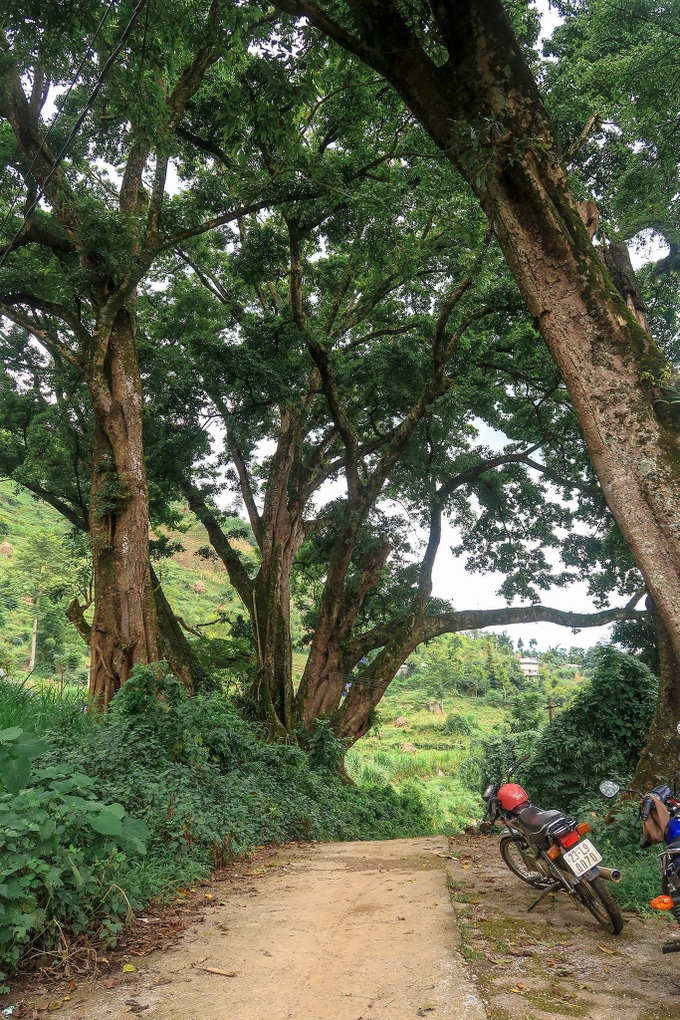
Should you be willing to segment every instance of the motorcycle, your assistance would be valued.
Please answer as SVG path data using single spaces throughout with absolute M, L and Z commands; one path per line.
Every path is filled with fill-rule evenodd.
M 662 783 L 645 793 L 626 787 L 624 792 L 633 793 L 640 797 L 638 816 L 643 832 L 639 845 L 644 848 L 663 843 L 667 846 L 659 855 L 659 862 L 662 879 L 662 894 L 650 900 L 650 907 L 659 910 L 670 910 L 678 924 L 680 924 L 680 801 L 677 788 L 680 772 L 676 772 L 673 778 L 673 789 Z M 599 783 L 600 792 L 610 800 L 623 788 L 616 782 L 609 779 Z M 680 951 L 680 938 L 668 939 L 661 948 L 664 954 Z M 680 723 L 677 730 L 680 734 Z
M 513 774 L 531 755 L 526 755 L 510 766 L 502 783 L 492 784 L 482 794 L 487 806 L 485 815 L 493 824 L 500 815 L 506 825 L 500 835 L 500 855 L 507 867 L 521 880 L 539 890 L 540 894 L 527 910 L 532 911 L 547 894 L 562 890 L 587 909 L 605 930 L 615 935 L 620 934 L 624 923 L 617 903 L 605 885 L 605 880 L 620 881 L 620 871 L 601 866 L 602 857 L 590 839 L 585 838 L 590 829 L 589 823 L 578 823 L 558 810 L 544 810 L 533 805 L 522 787 L 509 781 Z

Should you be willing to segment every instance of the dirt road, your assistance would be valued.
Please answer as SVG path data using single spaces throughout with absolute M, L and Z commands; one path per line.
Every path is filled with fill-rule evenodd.
M 244 866 L 245 876 L 236 871 L 232 880 L 209 889 L 219 904 L 206 910 L 200 924 L 192 926 L 173 949 L 134 961 L 136 971 L 119 975 L 89 987 L 78 984 L 67 997 L 33 995 L 21 1006 L 23 1016 L 45 1016 L 46 1007 L 59 1005 L 62 1020 L 126 1020 L 135 1012 L 154 1020 L 367 1020 L 402 1020 L 423 1015 L 442 1020 L 479 1020 L 487 1015 L 458 949 L 459 937 L 447 888 L 448 845 L 444 837 L 373 843 L 326 844 L 282 850 L 276 859 Z
M 190 891 L 160 913 L 161 930 L 185 929 L 169 938 L 165 950 L 143 955 L 117 955 L 96 980 L 56 984 L 36 978 L 29 989 L 25 981 L 13 988 L 16 1020 L 42 1020 L 57 1008 L 63 1020 L 122 1020 L 139 1013 L 149 1020 L 404 1020 L 424 1015 L 432 1020 L 554 1020 L 577 1016 L 597 1020 L 680 1020 L 680 954 L 663 957 L 659 946 L 674 930 L 668 919 L 627 917 L 623 933 L 617 938 L 607 935 L 587 912 L 562 895 L 547 897 L 531 914 L 526 911 L 536 894 L 502 866 L 494 837 L 461 837 L 447 842 L 444 838 L 368 843 L 302 845 L 266 851 L 235 867 L 227 878 Z M 146 924 L 160 919 L 142 916 L 137 922 L 137 948 Z
M 530 914 L 526 910 L 536 898 L 535 890 L 512 875 L 499 861 L 496 837 L 464 837 L 451 839 L 450 881 L 452 900 L 462 938 L 461 949 L 492 1020 L 554 1020 L 573 1017 L 601 1020 L 672 1020 L 680 1019 L 680 953 L 663 956 L 660 945 L 678 931 L 669 914 L 643 919 L 627 913 L 623 932 L 617 937 L 606 934 L 587 911 L 562 894 L 548 896 Z

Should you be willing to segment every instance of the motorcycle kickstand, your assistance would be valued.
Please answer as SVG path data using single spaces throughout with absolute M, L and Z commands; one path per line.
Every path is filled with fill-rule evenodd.
M 527 908 L 527 912 L 531 912 L 543 899 L 545 896 L 562 888 L 561 883 L 554 882 L 545 888 L 533 903 Z

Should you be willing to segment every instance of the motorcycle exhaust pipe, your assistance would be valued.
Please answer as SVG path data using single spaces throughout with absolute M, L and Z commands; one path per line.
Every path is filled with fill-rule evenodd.
M 621 873 L 618 869 L 614 869 L 598 866 L 598 869 L 602 878 L 616 883 L 620 882 L 622 877 Z

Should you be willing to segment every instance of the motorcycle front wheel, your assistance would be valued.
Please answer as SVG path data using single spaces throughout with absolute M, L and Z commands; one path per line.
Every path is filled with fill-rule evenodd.
M 537 888 L 545 887 L 551 883 L 551 879 L 537 868 L 532 868 L 531 863 L 535 856 L 533 850 L 525 840 L 508 835 L 500 837 L 500 854 L 507 867 L 518 877 L 523 881 Z
M 574 888 L 574 895 L 593 916 L 604 929 L 610 933 L 616 935 L 622 931 L 624 923 L 618 905 L 606 886 L 604 879 L 600 876 L 590 880 L 583 879 Z

